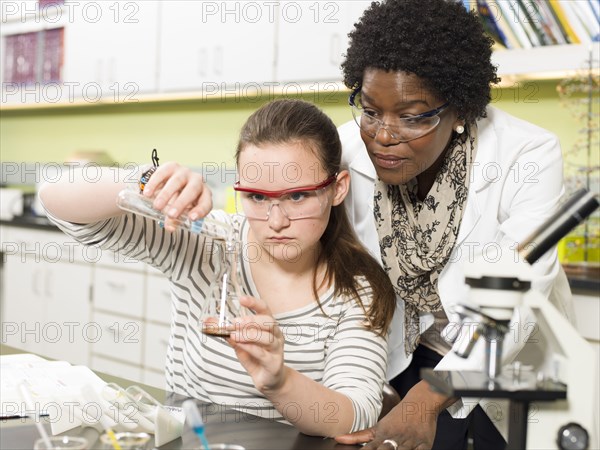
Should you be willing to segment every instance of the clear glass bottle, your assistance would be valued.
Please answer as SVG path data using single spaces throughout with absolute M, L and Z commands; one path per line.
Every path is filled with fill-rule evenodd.
M 153 200 L 146 197 L 133 189 L 127 188 L 119 193 L 117 199 L 117 206 L 123 210 L 137 214 L 159 222 L 162 227 L 167 220 L 174 227 L 185 229 L 193 233 L 202 234 L 212 237 L 226 240 L 229 239 L 232 232 L 231 226 L 225 223 L 209 218 L 200 219 L 193 221 L 185 214 L 175 219 L 168 218 L 165 213 L 154 208 L 152 204 Z
M 233 240 L 228 241 L 215 239 L 211 250 L 217 262 L 215 269 L 217 274 L 210 286 L 205 301 L 200 321 L 201 331 L 206 334 L 221 336 L 228 336 L 232 330 L 228 329 L 236 317 L 251 315 L 250 311 L 239 303 L 239 299 L 242 294 L 238 265 L 240 246 Z

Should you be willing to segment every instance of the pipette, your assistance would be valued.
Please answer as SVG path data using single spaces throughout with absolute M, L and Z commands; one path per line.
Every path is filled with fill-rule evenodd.
M 206 450 L 210 449 L 208 442 L 205 435 L 204 425 L 201 414 L 197 406 L 195 401 L 192 399 L 188 399 L 183 402 L 182 407 L 185 414 L 186 420 L 190 426 L 197 435 L 201 441 L 202 445 Z

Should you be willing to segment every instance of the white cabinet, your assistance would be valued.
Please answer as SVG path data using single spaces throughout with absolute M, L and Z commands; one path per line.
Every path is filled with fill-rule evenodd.
M 353 29 L 353 25 L 365 9 L 371 4 L 367 1 L 320 1 L 300 2 L 280 1 L 279 27 L 277 39 L 277 65 L 276 79 L 283 82 L 300 81 L 336 81 L 342 78 L 340 66 L 348 45 L 348 33 Z
M 171 311 L 169 282 L 161 273 L 141 263 L 112 253 L 84 246 L 60 232 L 8 226 L 0 226 L 0 243 L 4 258 L 2 275 L 1 296 L 2 343 L 47 357 L 87 365 L 95 370 L 164 388 L 164 371 L 168 341 L 170 333 L 169 324 Z
M 138 93 L 155 92 L 157 85 L 157 41 L 159 22 L 159 3 L 155 1 L 131 2 L 107 2 L 83 1 L 73 5 L 69 22 L 65 30 L 65 63 L 64 70 L 65 94 L 72 94 L 90 103 L 104 101 L 117 103 L 131 101 L 135 101 Z
M 5 255 L 3 275 L 2 342 L 15 347 L 42 354 L 57 359 L 66 359 L 75 364 L 89 364 L 90 341 L 88 336 L 91 307 L 90 303 L 91 267 L 74 256 L 78 253 L 76 243 L 67 241 L 60 233 L 2 227 L 2 249 Z
M 275 28 L 275 14 L 269 2 L 211 2 L 170 1 L 161 3 L 160 60 L 159 69 L 160 91 L 196 91 L 203 90 L 208 94 L 231 86 L 235 89 L 245 89 L 255 85 L 273 79 Z

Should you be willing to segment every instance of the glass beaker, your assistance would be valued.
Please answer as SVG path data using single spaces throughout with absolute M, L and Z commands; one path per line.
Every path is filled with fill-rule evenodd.
M 242 292 L 240 284 L 239 267 L 238 263 L 240 250 L 239 244 L 233 239 L 226 240 L 214 239 L 211 251 L 216 261 L 215 271 L 216 275 L 209 287 L 200 319 L 201 331 L 206 334 L 218 336 L 229 336 L 232 330 L 230 328 L 235 318 L 243 316 L 250 315 L 250 311 L 241 305 L 239 301 Z

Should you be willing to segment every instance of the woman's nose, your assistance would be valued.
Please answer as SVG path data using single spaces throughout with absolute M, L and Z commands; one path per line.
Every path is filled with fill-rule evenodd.
M 386 125 L 381 125 L 377 131 L 375 135 L 374 139 L 379 145 L 386 146 L 394 144 L 397 141 L 390 131 L 388 129 Z

